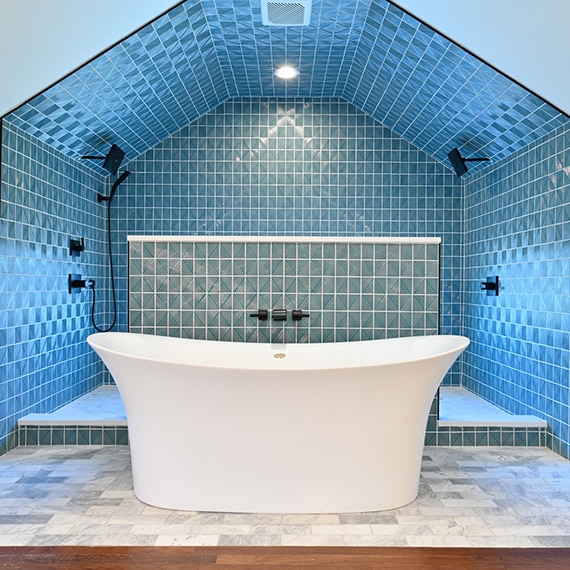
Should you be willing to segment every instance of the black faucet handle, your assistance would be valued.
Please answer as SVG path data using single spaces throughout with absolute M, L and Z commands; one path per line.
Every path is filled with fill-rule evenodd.
M 268 319 L 268 310 L 266 309 L 259 309 L 254 313 L 250 313 L 250 316 L 253 317 L 257 318 L 261 321 L 264 321 Z
M 292 311 L 292 319 L 295 321 L 299 321 L 303 319 L 301 318 L 306 318 L 310 316 L 309 313 L 303 312 L 304 311 L 299 309 L 295 309 L 293 310 Z
M 499 296 L 499 276 L 487 276 L 486 281 L 481 282 L 481 290 L 484 290 L 488 296 Z
M 272 319 L 275 321 L 286 321 L 287 319 L 287 310 L 285 309 L 273 309 L 272 312 Z
M 80 240 L 76 239 L 70 238 L 69 243 L 69 251 L 71 256 L 79 256 L 85 249 L 85 241 L 83 236 Z

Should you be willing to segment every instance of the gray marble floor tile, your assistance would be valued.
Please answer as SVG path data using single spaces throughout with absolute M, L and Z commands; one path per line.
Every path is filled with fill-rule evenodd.
M 269 514 L 215 513 L 161 509 L 141 503 L 133 493 L 129 449 L 124 447 L 20 447 L 0 457 L 0 545 L 182 545 L 417 546 L 570 547 L 570 463 L 545 448 L 425 448 L 419 497 L 413 503 L 400 508 L 383 512 L 336 514 Z

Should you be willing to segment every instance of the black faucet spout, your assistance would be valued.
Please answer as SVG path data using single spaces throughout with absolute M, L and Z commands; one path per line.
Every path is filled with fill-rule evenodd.
M 257 318 L 261 321 L 266 321 L 268 318 L 268 310 L 266 309 L 258 309 L 257 312 L 251 313 L 250 314 L 251 317 Z
M 294 309 L 293 311 L 292 309 L 292 319 L 295 321 L 299 321 L 303 319 L 304 318 L 308 318 L 310 315 L 302 310 L 298 309 Z

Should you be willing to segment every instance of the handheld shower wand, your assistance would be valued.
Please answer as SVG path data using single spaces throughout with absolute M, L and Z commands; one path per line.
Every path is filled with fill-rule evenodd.
M 104 196 L 99 193 L 97 199 L 98 202 L 107 201 L 107 225 L 108 247 L 109 266 L 110 272 L 113 306 L 114 311 L 112 323 L 106 328 L 102 328 L 96 325 L 94 316 L 96 299 L 95 286 L 91 287 L 93 298 L 91 315 L 93 327 L 100 332 L 107 332 L 111 330 L 116 323 L 117 317 L 117 306 L 112 249 L 111 214 L 111 204 L 115 194 L 120 184 L 130 175 L 130 171 L 124 171 L 114 183 L 109 196 Z
M 130 175 L 130 171 L 124 171 L 114 183 L 111 190 L 109 196 L 104 196 L 98 192 L 97 200 L 98 202 L 107 201 L 111 202 L 115 194 L 119 185 Z

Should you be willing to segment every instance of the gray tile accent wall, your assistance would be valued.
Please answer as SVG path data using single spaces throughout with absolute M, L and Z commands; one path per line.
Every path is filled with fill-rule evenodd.
M 161 240 L 155 241 L 129 241 L 129 331 L 180 337 L 244 342 L 325 342 L 352 341 L 438 333 L 439 279 L 439 243 L 381 243 L 334 241 L 313 242 L 268 241 L 213 241 Z M 270 312 L 276 309 L 287 309 L 289 319 L 283 323 L 272 320 Z M 270 310 L 268 321 L 261 321 L 249 315 L 259 309 Z M 311 315 L 299 321 L 291 320 L 291 309 L 300 309 Z

